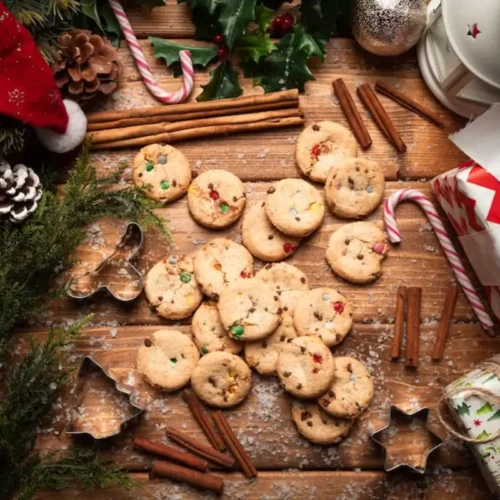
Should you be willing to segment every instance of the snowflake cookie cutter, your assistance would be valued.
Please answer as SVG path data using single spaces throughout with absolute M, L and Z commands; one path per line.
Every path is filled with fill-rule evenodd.
M 389 419 L 381 427 L 371 430 L 369 434 L 372 440 L 380 446 L 384 453 L 384 471 L 389 472 L 404 467 L 409 468 L 417 473 L 424 474 L 426 469 L 428 457 L 443 444 L 443 439 L 430 429 L 428 424 L 429 408 L 418 408 L 413 411 L 405 411 L 393 404 L 390 408 Z M 398 445 L 402 453 L 399 459 L 396 453 L 391 453 L 384 437 L 384 433 L 388 434 L 393 422 L 397 418 L 401 418 L 407 421 L 407 428 L 405 434 Z M 427 443 L 420 439 L 415 442 L 415 436 L 411 437 L 411 434 L 416 434 L 416 429 L 412 429 L 412 423 L 416 418 L 424 424 L 419 424 L 428 434 Z
M 122 302 L 130 302 L 136 299 L 141 293 L 144 287 L 144 277 L 131 262 L 138 256 L 144 240 L 142 229 L 136 222 L 129 222 L 113 253 L 107 257 L 93 270 L 69 280 L 65 288 L 68 296 L 75 299 L 89 299 L 103 289 L 116 299 Z M 102 282 L 102 276 L 112 276 L 118 286 L 113 286 L 112 282 Z M 121 274 L 120 270 L 125 270 Z
M 65 433 L 72 436 L 90 436 L 96 440 L 100 440 L 113 437 L 121 433 L 129 423 L 138 418 L 146 409 L 138 403 L 138 396 L 135 392 L 133 387 L 120 380 L 113 377 L 108 369 L 99 363 L 91 356 L 86 356 L 83 360 L 78 373 L 76 386 L 72 394 L 74 402 L 71 412 L 71 419 Z

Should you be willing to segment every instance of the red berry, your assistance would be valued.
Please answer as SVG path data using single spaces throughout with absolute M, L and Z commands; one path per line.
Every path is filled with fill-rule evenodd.
M 318 144 L 314 146 L 313 145 L 312 152 L 313 156 L 315 156 L 317 158 L 321 153 L 321 148 L 319 144 Z
M 229 54 L 229 51 L 227 47 L 228 46 L 222 45 L 218 48 L 217 53 L 217 57 L 222 60 L 227 58 Z
M 272 27 L 274 28 L 281 27 L 283 20 L 284 16 L 280 15 L 275 18 L 274 19 L 272 22 Z
M 217 191 L 211 191 L 209 196 L 210 196 L 211 199 L 215 201 L 219 199 L 219 195 Z
M 321 363 L 322 359 L 322 356 L 318 354 L 314 354 L 313 357 L 313 361 L 316 363 Z
M 335 302 L 333 305 L 334 310 L 339 314 L 342 314 L 344 310 L 344 305 L 340 302 Z
M 216 34 L 213 38 L 213 43 L 218 44 L 216 45 L 221 45 L 225 44 L 225 42 L 224 38 L 222 34 Z
M 286 14 L 280 17 L 282 17 L 281 23 L 281 27 L 283 34 L 285 34 L 289 32 L 293 27 L 294 23 L 294 21 L 293 17 L 289 14 Z
M 289 243 L 285 243 L 283 246 L 283 248 L 286 254 L 288 254 L 294 251 L 295 247 L 293 245 Z

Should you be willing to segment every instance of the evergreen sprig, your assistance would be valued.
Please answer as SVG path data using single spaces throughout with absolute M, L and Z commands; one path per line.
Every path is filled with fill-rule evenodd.
M 170 233 L 165 225 L 165 220 L 154 213 L 154 208 L 160 206 L 133 187 L 118 190 L 109 189 L 109 185 L 117 181 L 120 175 L 120 170 L 104 178 L 98 178 L 96 170 L 92 165 L 88 148 L 84 148 L 70 174 L 61 196 L 55 190 L 51 190 L 46 186 L 38 208 L 31 219 L 19 226 L 6 221 L 0 223 L 0 307 L 0 360 L 8 345 L 11 331 L 15 325 L 40 309 L 51 296 L 51 287 L 56 279 L 74 263 L 71 258 L 72 253 L 85 238 L 85 226 L 105 216 L 115 216 L 135 220 L 143 225 L 155 227 L 163 236 L 170 237 Z

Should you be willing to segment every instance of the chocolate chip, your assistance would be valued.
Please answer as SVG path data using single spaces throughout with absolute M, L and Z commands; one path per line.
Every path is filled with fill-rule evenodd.
M 320 127 L 316 124 L 315 123 L 312 127 L 312 130 L 315 131 L 319 131 L 320 129 Z
M 310 412 L 306 411 L 302 411 L 301 415 L 301 419 L 302 421 L 307 420 L 311 418 L 312 418 L 312 416 Z
M 355 169 L 358 173 L 360 171 L 360 167 L 358 166 L 356 166 Z
M 280 338 L 280 342 L 284 342 L 285 338 L 286 339 L 285 335 L 281 335 Z
M 293 339 L 292 338 L 288 338 L 287 340 L 287 344 L 288 343 L 292 342 Z
M 209 183 L 208 185 L 208 189 L 213 190 L 214 187 L 212 183 Z
M 265 341 L 264 340 L 261 344 L 262 348 L 267 348 L 267 342 Z
M 249 309 L 249 313 L 251 313 L 255 312 L 256 309 L 253 307 Z
M 320 321 L 323 319 L 323 315 L 317 311 L 314 312 L 314 317 Z
M 291 374 L 292 373 L 288 371 L 284 371 L 286 372 L 283 372 L 283 376 L 286 378 L 288 378 Z
M 163 300 L 163 297 L 161 296 L 159 296 L 157 300 L 160 302 L 164 301 Z
M 271 240 L 275 237 L 273 235 L 269 235 L 268 238 L 268 240 Z
M 306 283 L 306 279 L 307 278 L 303 277 L 300 279 L 301 283 L 305 284 Z
M 327 423 L 326 419 L 322 418 L 321 420 L 324 425 L 327 425 Z
M 177 181 L 175 180 L 172 181 L 172 186 L 175 187 L 177 186 Z
M 363 260 L 364 258 L 365 257 L 361 254 L 359 254 L 358 256 L 357 254 L 357 259 L 359 260 Z
M 296 222 L 297 221 L 300 221 L 301 220 L 300 217 L 296 216 L 298 217 L 295 217 Z
M 272 265 L 273 264 L 267 264 L 265 267 L 265 269 L 271 269 Z
M 313 427 L 313 425 L 312 421 L 307 421 L 307 425 L 310 427 Z
M 273 194 L 275 192 L 275 188 L 274 187 L 270 187 L 267 191 L 268 194 Z
M 208 381 L 211 384 L 215 387 L 217 387 L 217 382 L 216 380 L 213 376 L 209 376 Z
M 212 297 L 214 301 L 218 301 L 219 299 L 219 295 L 215 293 L 214 295 L 213 293 L 213 297 Z
M 326 406 L 326 407 L 330 405 L 331 401 L 327 399 L 323 399 L 319 401 L 321 406 Z
M 142 177 L 143 175 L 142 171 L 141 173 L 138 174 L 139 177 Z
M 350 242 L 351 241 L 347 239 L 344 241 L 345 245 L 349 245 Z
M 262 202 L 261 207 L 264 207 L 265 206 L 265 202 Z
M 300 348 L 301 353 L 305 353 L 306 352 L 306 348 L 302 346 Z
M 147 347 L 151 347 L 153 344 L 153 342 L 149 339 L 144 339 L 144 345 Z
M 342 336 L 340 334 L 336 334 L 336 336 L 335 337 L 337 342 L 340 342 L 342 340 Z
M 278 301 L 279 300 L 278 296 L 275 296 L 273 297 L 275 301 Z
M 198 172 L 194 171 L 192 171 L 192 178 L 194 179 L 199 175 Z
M 238 199 L 235 195 L 233 198 L 233 202 L 237 202 L 238 200 Z
M 335 399 L 335 394 L 331 389 L 328 393 L 328 396 L 332 398 L 333 399 Z
M 297 390 L 301 390 L 303 386 L 300 382 L 296 387 Z
M 346 367 L 347 371 L 352 374 L 353 373 L 352 368 L 352 367 L 351 363 L 348 363 Z
M 282 314 L 283 310 L 282 308 L 278 308 L 277 312 L 278 314 Z
M 288 307 L 286 305 L 283 309 L 285 312 L 288 311 Z

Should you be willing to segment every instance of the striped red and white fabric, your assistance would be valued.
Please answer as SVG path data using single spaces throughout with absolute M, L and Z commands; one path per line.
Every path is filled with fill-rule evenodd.
M 464 266 L 449 237 L 440 217 L 429 198 L 419 191 L 412 189 L 403 189 L 396 192 L 385 202 L 384 213 L 385 224 L 389 240 L 393 243 L 399 243 L 401 240 L 401 235 L 395 217 L 395 209 L 398 204 L 403 201 L 412 201 L 417 203 L 424 211 L 436 235 L 445 254 L 448 259 L 458 281 L 484 329 L 491 335 L 493 326 L 493 321 L 483 305 L 468 276 Z
M 174 92 L 168 92 L 162 89 L 154 78 L 149 66 L 146 61 L 144 54 L 119 0 L 108 0 L 111 7 L 119 23 L 123 33 L 127 41 L 139 71 L 150 93 L 160 101 L 167 104 L 171 104 L 183 102 L 190 94 L 192 90 L 194 81 L 194 72 L 190 52 L 186 50 L 180 51 L 179 55 L 183 76 L 183 83 L 182 88 Z

